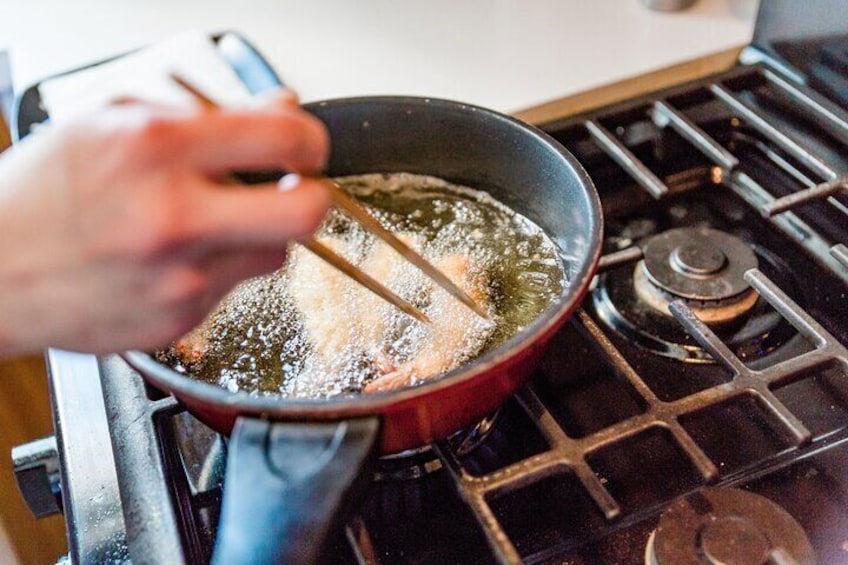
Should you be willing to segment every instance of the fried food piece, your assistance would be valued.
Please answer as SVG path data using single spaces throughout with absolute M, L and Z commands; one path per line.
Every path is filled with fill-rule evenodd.
M 387 328 L 387 322 L 397 307 L 389 304 L 366 288 L 356 285 L 355 290 L 358 294 L 357 307 L 355 315 L 362 328 L 363 339 L 372 354 L 376 352 Z M 405 260 L 392 248 L 386 243 L 378 239 L 374 244 L 372 251 L 362 265 L 362 269 L 380 283 L 397 292 L 397 286 L 395 282 L 404 266 Z M 398 238 L 411 247 L 417 247 L 419 242 L 411 236 L 400 234 Z
M 184 365 L 191 365 L 200 361 L 205 354 L 208 347 L 208 333 L 211 327 L 211 316 L 209 316 L 199 325 L 175 342 L 173 349 L 174 353 Z
M 350 301 L 351 283 L 348 277 L 320 258 L 302 247 L 297 247 L 292 253 L 293 262 L 290 270 L 289 291 L 302 316 L 303 325 L 316 355 L 321 359 L 329 362 L 354 341 L 359 329 L 355 319 L 350 319 L 347 311 Z M 318 240 L 323 244 L 340 255 L 350 256 L 350 243 L 337 237 L 325 237 Z
M 471 310 L 442 289 L 433 287 L 431 291 L 431 301 L 426 313 L 433 322 L 425 328 L 414 357 L 394 368 L 384 369 L 384 374 L 366 385 L 364 392 L 376 392 L 394 390 L 434 377 L 455 368 L 478 352 L 495 329 L 494 324 L 479 317 Z M 453 254 L 442 257 L 434 265 L 445 274 L 479 304 L 491 310 L 489 295 L 489 282 L 487 274 L 466 255 Z
M 351 345 L 364 349 L 376 347 L 386 327 L 386 322 L 394 307 L 367 289 L 362 287 L 321 259 L 301 247 L 296 252 L 296 261 L 290 275 L 290 292 L 303 317 L 303 322 L 310 340 L 317 354 L 326 359 L 337 357 L 339 352 Z M 361 264 L 362 270 L 387 287 L 398 286 L 392 284 L 405 260 L 387 244 L 379 240 L 374 243 L 371 252 Z M 350 256 L 350 244 L 339 238 L 328 237 L 318 240 L 339 254 Z M 409 245 L 416 245 L 413 238 L 401 234 L 402 239 Z
M 304 249 L 298 249 L 290 276 L 289 290 L 302 317 L 304 329 L 314 355 L 306 364 L 305 370 L 298 376 L 299 387 L 314 390 L 324 387 L 329 379 L 338 378 L 348 365 L 358 360 L 379 365 L 384 356 L 382 342 L 395 308 L 367 289 L 360 286 L 321 259 Z M 384 285 L 397 290 L 397 281 L 404 266 L 405 260 L 387 244 L 377 239 L 368 255 L 360 265 L 363 270 Z M 353 253 L 349 243 L 333 236 L 319 240 L 338 253 L 350 257 Z M 411 236 L 399 235 L 408 245 L 415 246 L 419 242 Z
M 287 292 L 298 312 L 304 338 L 309 347 L 304 350 L 303 364 L 287 392 L 296 396 L 314 397 L 346 390 L 359 390 L 375 373 L 378 377 L 366 385 L 363 392 L 391 390 L 411 385 L 453 369 L 479 352 L 495 329 L 494 324 L 481 318 L 432 282 L 383 241 L 376 240 L 363 260 L 359 242 L 339 236 L 326 236 L 319 239 L 324 245 L 355 263 L 381 283 L 409 299 L 416 296 L 433 322 L 428 325 L 420 324 L 399 313 L 396 308 L 361 286 L 303 247 L 298 246 L 291 251 L 287 274 Z M 488 275 L 468 255 L 454 253 L 435 260 L 434 264 L 479 303 L 491 310 Z M 196 363 L 206 354 L 216 313 L 233 305 L 226 300 L 203 323 L 176 342 L 172 350 L 186 366 Z M 412 248 L 423 248 L 422 238 L 401 234 L 401 238 Z

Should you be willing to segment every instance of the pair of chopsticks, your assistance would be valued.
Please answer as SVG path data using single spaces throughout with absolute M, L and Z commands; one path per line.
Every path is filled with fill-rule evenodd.
M 364 227 L 390 246 L 407 260 L 417 267 L 447 292 L 467 306 L 478 315 L 485 319 L 489 319 L 488 313 L 448 277 L 383 226 L 333 180 L 326 177 L 316 177 L 330 189 L 333 204 L 346 212 Z M 375 279 L 319 241 L 311 237 L 300 242 L 307 249 L 355 281 L 404 312 L 424 323 L 430 323 L 429 318 L 417 308 L 399 296 Z M 177 73 L 171 73 L 170 78 L 205 108 L 210 110 L 219 109 L 220 105 Z

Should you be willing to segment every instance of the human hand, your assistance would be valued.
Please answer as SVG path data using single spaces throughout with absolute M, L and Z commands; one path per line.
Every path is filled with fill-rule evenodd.
M 283 169 L 308 173 L 321 170 L 329 153 L 328 135 L 320 121 L 299 108 L 290 97 L 268 101 L 258 108 L 209 111 L 186 108 L 156 108 L 140 103 L 121 104 L 29 138 L 0 157 L 0 355 L 28 353 L 50 346 L 98 353 L 161 347 L 193 328 L 236 282 L 281 267 L 287 242 L 313 233 L 331 203 L 326 188 L 316 181 L 299 178 L 282 189 L 274 184 L 237 187 L 220 180 L 230 171 Z

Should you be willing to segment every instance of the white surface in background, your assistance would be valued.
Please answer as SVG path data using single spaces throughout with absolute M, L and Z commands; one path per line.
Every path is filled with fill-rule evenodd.
M 651 11 L 635 0 L 430 0 L 426 2 L 391 2 L 384 0 L 180 0 L 3 0 L 0 4 L 0 42 L 11 50 L 15 86 L 21 88 L 54 73 L 95 61 L 195 28 L 209 32 L 229 30 L 241 32 L 262 51 L 288 84 L 299 91 L 304 101 L 349 95 L 408 94 L 452 98 L 507 111 L 518 110 L 596 86 L 751 41 L 754 0 L 700 0 L 691 8 L 674 14 Z
M 0 112 L 2 112 L 7 124 L 10 123 L 9 115 L 11 111 L 13 96 L 13 89 L 11 72 L 8 52 L 0 47 Z

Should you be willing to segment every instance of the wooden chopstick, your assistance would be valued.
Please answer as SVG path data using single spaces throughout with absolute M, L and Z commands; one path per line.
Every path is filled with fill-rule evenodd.
M 179 74 L 175 72 L 170 72 L 169 76 L 172 81 L 178 85 L 185 91 L 193 97 L 195 101 L 202 105 L 206 110 L 216 109 L 221 108 L 219 104 L 210 98 L 204 93 L 185 79 Z
M 471 309 L 482 318 L 489 320 L 489 314 L 464 291 L 443 273 L 405 243 L 388 230 L 353 198 L 346 193 L 335 181 L 326 177 L 315 177 L 319 180 L 323 181 L 330 190 L 334 203 L 348 213 L 364 227 L 393 248 L 407 260 L 417 267 L 446 291 Z M 193 95 L 193 97 L 207 109 L 217 108 L 218 104 L 178 74 L 172 73 L 171 78 L 184 89 Z
M 474 311 L 477 315 L 488 320 L 490 315 L 464 291 L 442 272 L 387 229 L 352 197 L 347 194 L 335 181 L 326 177 L 319 178 L 329 187 L 334 203 L 347 212 L 359 223 L 393 248 L 407 260 L 417 267 L 447 292 Z
M 421 311 L 413 305 L 399 296 L 372 277 L 316 239 L 311 237 L 300 242 L 304 247 L 335 268 L 372 292 L 414 318 L 424 323 L 430 323 L 429 318 Z M 187 92 L 206 109 L 217 109 L 221 106 L 179 75 L 171 72 L 170 78 Z M 228 184 L 242 184 L 232 175 L 227 175 Z M 340 187 L 336 186 L 330 189 L 340 191 Z M 336 184 L 326 179 L 330 185 Z

